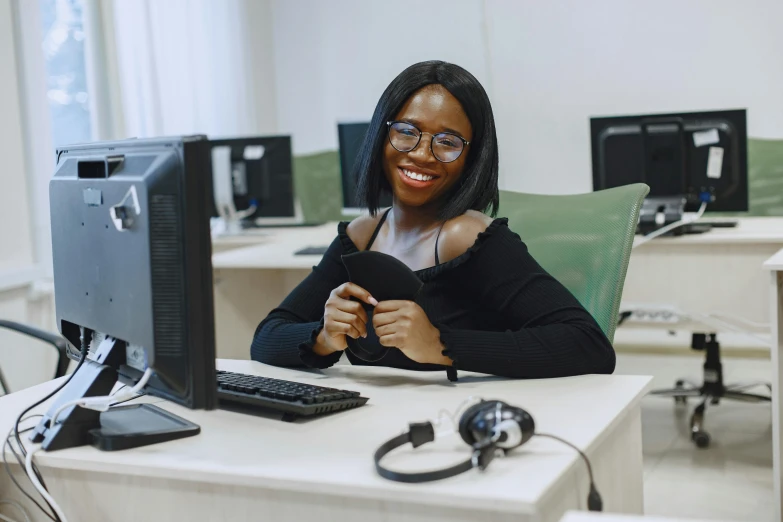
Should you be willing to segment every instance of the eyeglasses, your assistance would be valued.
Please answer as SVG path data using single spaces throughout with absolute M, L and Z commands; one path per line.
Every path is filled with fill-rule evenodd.
M 463 138 L 457 135 L 445 132 L 432 135 L 430 146 L 434 157 L 439 161 L 445 163 L 449 163 L 458 159 L 469 142 Z M 409 152 L 415 149 L 418 145 L 424 133 L 415 126 L 407 122 L 395 121 L 387 121 L 389 140 L 392 146 L 399 152 Z

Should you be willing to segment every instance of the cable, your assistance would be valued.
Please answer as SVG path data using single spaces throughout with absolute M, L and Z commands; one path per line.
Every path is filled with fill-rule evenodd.
M 5 453 L 5 447 L 7 446 L 15 458 L 20 467 L 24 468 L 24 461 L 13 446 L 11 437 L 13 433 L 13 427 L 7 435 L 3 449 L 3 461 L 6 472 L 11 480 L 24 495 L 32 502 L 48 517 L 53 520 L 56 519 L 46 511 L 18 482 L 11 472 Z M 37 417 L 43 417 L 43 415 L 33 415 L 22 420 L 26 420 Z M 32 427 L 23 430 L 19 433 L 23 433 L 33 429 Z
M 734 332 L 749 336 L 754 338 L 766 346 L 771 346 L 771 339 L 762 338 L 762 337 L 752 332 L 742 329 L 742 327 L 735 325 L 728 321 L 719 317 L 714 314 L 691 314 L 691 318 L 695 318 L 708 325 L 718 329 L 724 327 Z
M 51 426 L 55 425 L 61 413 L 71 407 L 74 406 L 105 412 L 111 407 L 114 402 L 121 403 L 137 397 L 149 380 L 154 372 L 151 368 L 147 368 L 141 378 L 132 389 L 126 390 L 122 388 L 112 395 L 81 398 L 66 402 L 57 409 L 51 419 Z
M 140 397 L 142 397 L 146 395 L 145 393 L 141 393 L 137 395 L 126 399 L 115 402 L 113 402 L 110 406 L 110 408 L 114 408 L 113 407 L 118 405 L 123 404 L 136 399 Z
M 701 218 L 705 211 L 707 204 L 706 202 L 702 202 L 700 208 L 692 218 L 685 218 L 671 223 L 644 236 L 631 247 L 635 248 L 655 238 L 681 226 L 691 224 Z
M 5 516 L 1 514 L 0 515 L 0 521 L 9 522 L 18 522 L 18 521 Z M 29 522 L 29 519 L 27 519 L 27 522 Z
M 718 312 L 713 312 L 706 315 L 732 322 L 730 321 L 735 320 L 746 325 L 747 326 L 752 328 L 756 328 L 766 330 L 770 330 L 770 324 L 757 322 L 738 316 L 731 315 Z
M 55 517 L 48 513 L 38 501 L 25 490 L 12 474 L 5 452 L 5 447 L 7 446 L 14 456 L 21 467 L 24 468 L 24 462 L 21 457 L 14 448 L 12 442 L 13 428 L 11 428 L 8 433 L 3 448 L 3 461 L 6 472 L 11 480 L 22 493 L 43 513 L 51 520 L 56 521 Z M 32 418 L 43 417 L 43 415 L 33 415 L 23 419 L 23 421 L 28 420 Z M 32 427 L 23 430 L 19 433 L 24 433 L 33 429 Z
M 573 444 L 555 435 L 543 433 L 534 433 L 535 436 L 543 437 L 553 439 L 574 449 L 584 461 L 587 467 L 590 484 L 590 489 L 587 502 L 589 511 L 602 511 L 603 503 L 600 495 L 596 488 L 591 464 L 585 453 Z
M 32 522 L 27 511 L 22 505 L 15 501 L 11 500 L 0 500 L 0 505 L 6 504 L 16 508 L 20 512 L 21 512 L 26 522 Z M 15 522 L 11 520 L 13 519 L 3 517 L 3 519 L 8 522 Z
M 26 409 L 18 416 L 14 426 L 14 434 L 18 445 L 23 454 L 26 455 L 26 450 L 19 437 L 18 426 L 22 418 L 27 413 L 34 408 L 45 402 L 55 395 L 70 383 L 87 358 L 90 341 L 92 337 L 92 331 L 80 326 L 80 341 L 81 343 L 80 358 L 76 368 L 64 382 L 54 390 L 46 396 Z
M 35 487 L 41 495 L 51 507 L 57 517 L 63 522 L 67 522 L 67 518 L 64 514 L 62 510 L 46 489 L 39 480 L 33 469 L 33 460 L 34 454 L 40 450 L 40 446 L 35 449 L 28 452 L 25 461 L 25 466 L 28 476 Z
M 86 360 L 89 352 L 89 346 L 92 339 L 92 330 L 80 326 L 80 359 L 75 369 L 67 379 L 58 387 L 46 396 L 22 411 L 15 421 L 14 428 L 14 436 L 21 453 L 26 456 L 27 451 L 19 436 L 19 424 L 26 413 L 48 400 L 58 393 L 69 384 Z M 45 482 L 37 469 L 33 466 L 34 475 L 45 490 Z M 45 500 L 54 513 L 54 522 L 63 522 L 44 496 Z

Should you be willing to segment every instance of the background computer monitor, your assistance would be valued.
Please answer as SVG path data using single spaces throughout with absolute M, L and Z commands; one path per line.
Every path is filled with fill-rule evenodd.
M 208 189 L 211 180 L 210 143 L 204 136 L 116 141 L 66 147 L 57 151 L 56 171 L 50 183 L 50 196 L 54 287 L 57 326 L 64 337 L 78 350 L 82 327 L 94 332 L 87 363 L 76 373 L 65 396 L 86 392 L 85 380 L 95 378 L 99 369 L 101 383 L 93 383 L 89 395 L 104 395 L 114 385 L 117 376 L 126 383 L 136 382 L 148 364 L 155 372 L 144 391 L 192 408 L 216 408 L 215 344 Z M 98 355 L 99 342 L 107 336 L 119 341 L 111 354 Z M 71 351 L 71 358 L 78 358 L 80 353 Z
M 703 200 L 709 200 L 705 211 L 748 211 L 747 141 L 746 110 L 724 110 L 714 111 L 591 118 L 592 171 L 594 191 L 639 182 L 650 185 L 649 199 L 685 195 L 687 212 L 697 210 Z
M 227 139 L 211 139 L 213 179 L 211 213 L 214 218 L 234 211 L 239 212 L 244 226 L 302 224 L 303 214 L 295 196 L 291 140 L 290 136 L 262 136 Z M 233 202 L 233 209 L 226 208 Z M 222 206 L 222 212 L 218 210 L 218 205 Z
M 343 206 L 343 215 L 357 215 L 366 210 L 361 208 L 357 195 L 358 174 L 355 168 L 355 163 L 369 127 L 369 123 L 339 123 L 338 128 L 339 152 L 342 188 Z M 380 199 L 380 207 L 387 207 L 392 205 L 392 197 L 390 193 L 383 193 Z

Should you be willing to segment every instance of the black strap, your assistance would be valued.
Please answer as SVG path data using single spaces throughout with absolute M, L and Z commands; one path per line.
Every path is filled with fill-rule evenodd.
M 496 448 L 494 444 L 488 444 L 481 447 L 475 447 L 471 458 L 451 467 L 433 471 L 412 473 L 396 472 L 383 467 L 380 462 L 383 457 L 393 450 L 410 442 L 414 448 L 434 440 L 434 428 L 430 422 L 414 423 L 409 425 L 409 431 L 391 439 L 380 446 L 376 451 L 374 455 L 376 470 L 380 476 L 393 481 L 408 483 L 419 483 L 439 480 L 451 477 L 470 470 L 475 467 L 484 470 L 494 457 Z
M 439 261 L 438 248 L 439 238 L 445 223 L 441 225 L 441 226 L 436 237 L 435 248 L 435 263 L 437 267 L 440 263 Z
M 388 215 L 392 208 L 389 208 L 382 216 L 382 217 L 375 229 L 365 249 L 369 251 L 377 236 Z

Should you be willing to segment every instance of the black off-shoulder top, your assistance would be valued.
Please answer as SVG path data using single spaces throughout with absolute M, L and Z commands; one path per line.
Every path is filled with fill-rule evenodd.
M 453 381 L 456 369 L 516 378 L 546 378 L 592 373 L 613 373 L 615 365 L 615 354 L 611 344 L 593 318 L 571 293 L 537 263 L 520 237 L 509 229 L 506 218 L 494 220 L 465 253 L 447 262 L 414 272 L 425 283 L 416 300 L 439 331 L 445 355 L 453 360 L 453 367 L 448 370 Z M 251 355 L 254 360 L 277 366 L 326 368 L 333 365 L 345 354 L 353 365 L 379 365 L 414 370 L 446 370 L 444 366 L 416 363 L 394 348 L 379 361 L 367 362 L 349 351 L 320 356 L 312 352 L 316 338 L 323 326 L 324 306 L 332 290 L 349 280 L 340 256 L 359 250 L 347 234 L 347 221 L 338 224 L 338 234 L 317 266 L 259 325 L 252 340 Z

